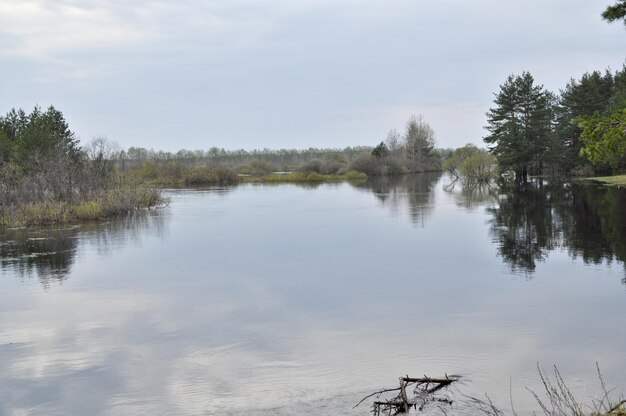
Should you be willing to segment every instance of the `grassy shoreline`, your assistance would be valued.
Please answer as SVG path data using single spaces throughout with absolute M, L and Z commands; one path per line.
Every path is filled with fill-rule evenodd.
M 229 175 L 217 174 L 188 176 L 184 178 L 156 177 L 146 180 L 144 185 L 124 186 L 103 191 L 74 201 L 54 200 L 31 202 L 21 204 L 0 206 L 0 227 L 19 227 L 52 224 L 74 223 L 84 221 L 92 221 L 124 215 L 134 211 L 162 206 L 167 203 L 167 199 L 162 196 L 160 188 L 172 186 L 192 187 L 197 186 L 235 186 L 241 183 L 264 184 L 270 185 L 281 184 L 306 184 L 315 185 L 325 183 L 362 183 L 368 180 L 368 174 L 351 170 L 343 174 L 321 174 L 314 172 L 297 172 L 273 173 L 260 176 L 248 175 Z M 626 187 L 626 175 L 580 178 L 575 180 L 588 183 L 593 182 L 607 186 Z
M 315 172 L 297 172 L 271 173 L 263 175 L 239 175 L 228 173 L 221 169 L 214 169 L 203 175 L 196 175 L 192 177 L 187 175 L 179 177 L 173 176 L 161 176 L 149 178 L 135 176 L 135 179 L 143 181 L 151 186 L 164 188 L 165 187 L 183 187 L 206 186 L 235 186 L 242 183 L 269 184 L 294 183 L 307 183 L 311 184 L 347 182 L 362 182 L 368 179 L 368 174 L 355 171 L 349 171 L 343 174 L 322 174 Z
M 162 195 L 160 190 L 148 187 L 139 186 L 118 188 L 102 192 L 82 198 L 76 201 L 48 200 L 0 207 L 0 227 L 18 227 L 55 224 L 61 224 L 85 221 L 90 221 L 120 216 L 139 210 L 152 208 L 164 205 L 168 202 Z
M 260 176 L 246 176 L 240 177 L 243 183 L 277 184 L 282 183 L 334 183 L 347 181 L 350 182 L 359 182 L 366 181 L 369 177 L 364 173 L 353 171 L 349 171 L 344 174 L 321 174 L 314 172 L 302 172 L 276 173 Z
M 598 177 L 592 177 L 584 178 L 581 180 L 587 181 L 594 182 L 609 186 L 626 187 L 626 174 L 622 175 L 618 175 Z
M 341 175 L 332 174 L 324 175 L 316 173 L 293 172 L 282 174 L 275 173 L 262 176 L 226 176 L 226 180 L 220 175 L 196 176 L 189 181 L 189 177 L 179 180 L 172 178 L 156 178 L 146 181 L 148 185 L 138 185 L 117 187 L 87 196 L 82 197 L 74 201 L 56 200 L 33 201 L 19 204 L 0 206 L 0 226 L 9 228 L 55 224 L 64 224 L 85 221 L 91 221 L 120 216 L 139 210 L 161 206 L 167 203 L 167 199 L 162 196 L 161 189 L 170 186 L 229 186 L 241 183 L 274 184 L 288 183 L 313 184 L 346 182 L 357 183 L 364 182 L 368 178 L 366 174 L 354 171 L 350 171 Z

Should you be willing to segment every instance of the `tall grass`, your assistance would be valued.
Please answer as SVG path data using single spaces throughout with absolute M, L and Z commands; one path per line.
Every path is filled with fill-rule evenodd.
M 596 364 L 597 372 L 602 392 L 602 396 L 598 399 L 593 399 L 591 403 L 585 404 L 575 397 L 567 386 L 556 366 L 554 368 L 554 377 L 553 381 L 538 365 L 538 372 L 545 390 L 544 393 L 546 397 L 543 401 L 534 391 L 530 391 L 543 411 L 548 416 L 604 416 L 613 415 L 626 416 L 626 401 L 621 396 L 618 400 L 611 398 L 611 392 L 607 389 L 598 365 Z
M 575 397 L 565 382 L 556 365 L 554 369 L 554 374 L 551 378 L 538 364 L 538 372 L 544 389 L 542 397 L 532 389 L 528 389 L 533 396 L 541 410 L 547 416 L 626 416 L 626 401 L 621 395 L 616 399 L 605 383 L 599 367 L 596 362 L 597 373 L 601 389 L 601 396 L 586 403 Z M 495 416 L 502 416 L 506 414 L 495 406 L 487 396 L 488 403 L 482 403 L 481 409 L 484 414 Z M 515 416 L 517 415 L 511 396 L 511 413 Z
M 102 218 L 122 215 L 140 209 L 150 208 L 167 203 L 160 190 L 140 185 L 127 185 L 82 196 L 71 201 L 59 200 L 43 200 L 5 206 L 0 206 L 0 226 L 15 227 L 59 223 L 66 223 L 76 221 L 94 220 Z
M 157 186 L 182 186 L 215 185 L 224 186 L 237 184 L 240 180 L 237 174 L 232 170 L 226 167 L 218 165 L 200 165 L 190 166 L 174 163 L 176 162 L 162 163 L 158 163 L 148 160 L 139 168 L 127 170 L 124 174 L 130 178 Z

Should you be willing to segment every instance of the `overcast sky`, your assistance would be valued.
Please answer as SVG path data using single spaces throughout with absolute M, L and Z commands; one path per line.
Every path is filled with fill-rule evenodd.
M 100 134 L 123 145 L 169 150 L 223 147 L 228 149 L 334 147 L 377 144 L 392 127 L 402 131 L 411 114 L 422 114 L 436 131 L 438 147 L 455 147 L 470 142 L 482 145 L 486 112 L 495 92 L 508 75 L 528 70 L 550 90 L 558 91 L 570 78 L 595 69 L 620 69 L 626 59 L 626 30 L 621 23 L 607 24 L 599 15 L 612 0 L 288 0 L 183 0 L 173 1 L 121 0 L 0 0 L 0 114 L 13 107 L 55 106 L 64 113 L 74 131 L 85 141 Z

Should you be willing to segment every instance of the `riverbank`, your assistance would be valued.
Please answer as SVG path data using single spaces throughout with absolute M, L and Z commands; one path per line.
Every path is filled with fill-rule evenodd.
M 589 181 L 598 183 L 610 186 L 626 187 L 626 175 L 612 175 L 614 176 L 594 177 L 584 178 L 585 181 Z
M 363 182 L 368 179 L 368 175 L 364 173 L 355 171 L 349 171 L 344 174 L 322 174 L 314 172 L 294 172 L 276 173 L 260 176 L 242 176 L 241 178 L 242 182 L 247 183 L 274 184 L 285 183 L 333 183 L 346 181 L 351 182 Z
M 241 183 L 276 184 L 285 183 L 335 183 L 344 181 L 355 182 L 362 182 L 368 180 L 368 175 L 354 170 L 350 170 L 344 173 L 331 173 L 327 174 L 307 171 L 270 172 L 265 174 L 239 174 L 226 167 L 217 165 L 213 166 L 185 167 L 171 166 L 149 169 L 131 170 L 123 174 L 135 181 L 148 184 L 155 187 L 183 187 L 206 186 L 235 186 Z
M 75 201 L 49 200 L 31 202 L 0 207 L 0 227 L 18 227 L 40 225 L 69 223 L 81 221 L 89 221 L 118 216 L 139 210 L 157 207 L 167 203 L 167 199 L 163 197 L 160 190 L 154 188 L 141 186 L 127 186 L 100 192 Z
M 187 187 L 202 186 L 235 186 L 241 183 L 276 184 L 288 183 L 309 184 L 334 183 L 342 182 L 361 183 L 367 181 L 368 176 L 362 172 L 349 171 L 344 174 L 326 174 L 298 172 L 276 173 L 260 176 L 238 176 L 222 169 L 202 169 L 193 171 L 181 178 L 164 176 L 151 178 L 141 185 L 128 185 L 102 191 L 70 201 L 62 199 L 49 199 L 0 206 L 0 227 L 17 227 L 90 221 L 119 216 L 138 210 L 154 208 L 169 202 L 162 195 L 160 188 L 175 186 Z M 138 178 L 131 174 L 128 182 L 135 183 Z

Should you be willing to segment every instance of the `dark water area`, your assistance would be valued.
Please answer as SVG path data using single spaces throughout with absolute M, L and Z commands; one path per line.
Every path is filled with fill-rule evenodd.
M 496 405 L 508 409 L 511 389 L 517 412 L 524 415 L 538 408 L 526 387 L 542 392 L 537 363 L 549 370 L 555 364 L 576 396 L 588 401 L 600 394 L 595 365 L 598 361 L 607 384 L 626 394 L 626 268 L 626 191 L 612 188 L 540 182 L 516 190 L 493 187 L 466 189 L 438 173 L 383 179 L 361 185 L 337 184 L 313 186 L 249 184 L 227 189 L 169 190 L 169 207 L 100 223 L 26 229 L 0 230 L 0 415 L 44 414 L 49 415 L 223 415 L 368 414 L 368 405 L 351 409 L 367 392 L 397 384 L 397 376 L 459 374 L 464 378 L 445 395 L 455 400 L 447 414 L 476 414 L 475 398 L 484 399 L 487 392 Z M 435 407 L 425 414 L 442 414 Z

